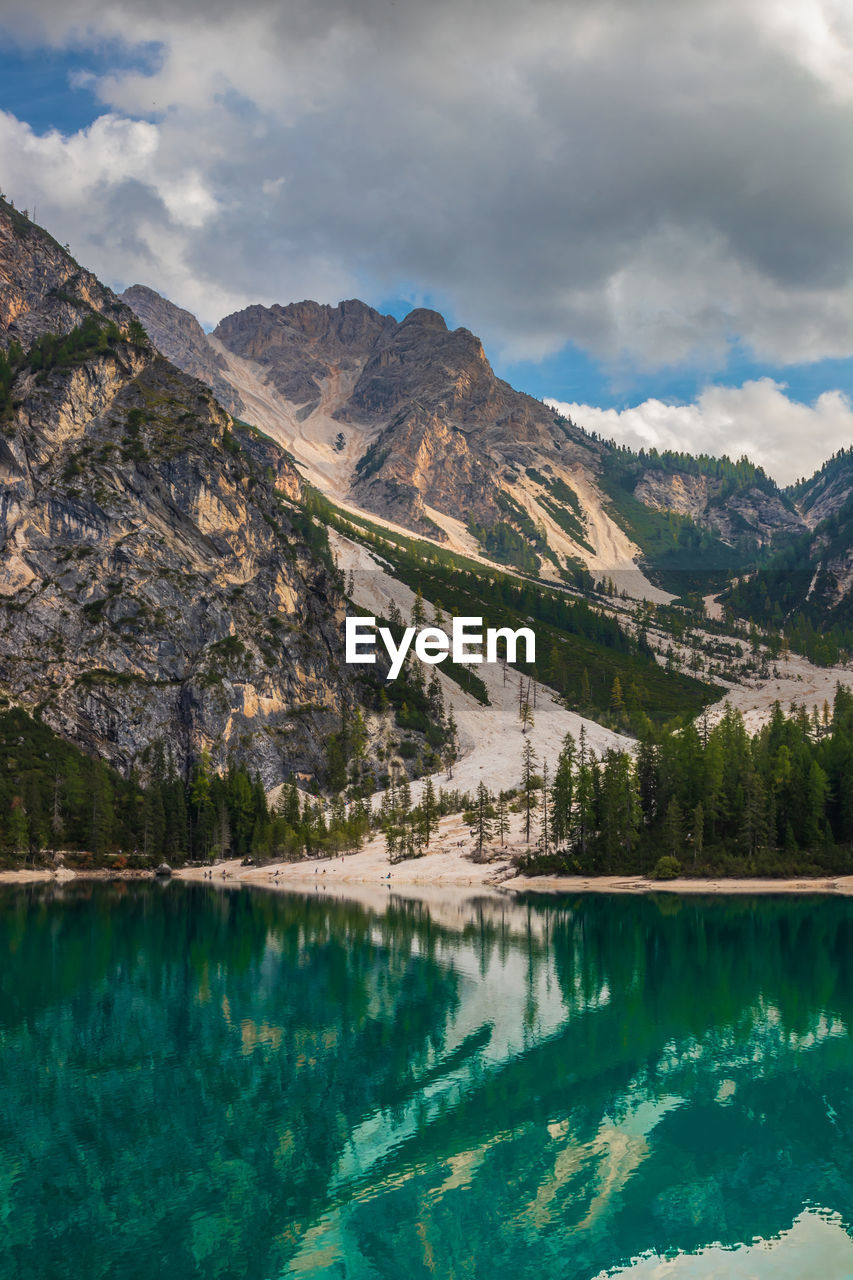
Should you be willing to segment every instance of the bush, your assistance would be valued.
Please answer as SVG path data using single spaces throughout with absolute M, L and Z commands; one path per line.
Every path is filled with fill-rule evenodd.
M 658 880 L 671 880 L 680 876 L 682 868 L 678 859 L 670 855 L 663 855 L 658 860 L 654 868 L 651 873 L 651 879 Z

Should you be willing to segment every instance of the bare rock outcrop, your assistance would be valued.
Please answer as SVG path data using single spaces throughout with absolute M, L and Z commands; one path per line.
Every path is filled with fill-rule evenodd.
M 302 531 L 306 522 L 290 505 L 301 493 L 301 479 L 283 451 L 256 433 L 237 429 L 203 383 L 178 370 L 146 339 L 128 308 L 77 266 L 51 238 L 0 203 L 0 335 L 7 350 L 15 337 L 21 343 L 9 395 L 0 405 L 0 696 L 34 710 L 58 733 L 121 769 L 144 768 L 152 743 L 164 742 L 183 770 L 205 749 L 220 768 L 232 757 L 258 769 L 269 786 L 295 772 L 314 775 L 323 769 L 326 740 L 362 696 L 340 652 L 344 604 L 332 563 Z M 51 333 L 68 340 L 49 340 L 49 358 L 27 355 L 34 341 Z
M 222 376 L 223 358 L 209 344 L 205 333 L 195 316 L 172 303 L 153 290 L 143 285 L 135 284 L 124 291 L 121 297 L 141 321 L 152 341 L 167 358 L 180 369 L 208 385 L 218 401 L 234 415 L 241 416 L 243 409 L 242 400 L 231 384 Z

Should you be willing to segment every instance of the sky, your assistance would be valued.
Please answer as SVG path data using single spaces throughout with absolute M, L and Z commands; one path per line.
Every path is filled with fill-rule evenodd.
M 497 372 L 521 389 L 559 405 L 579 423 L 630 445 L 749 455 L 783 484 L 811 471 L 853 435 L 853 5 L 843 0 L 360 0 L 64 0 L 0 0 L 0 190 L 30 211 L 87 266 L 115 288 L 144 282 L 197 314 L 206 328 L 245 304 L 356 297 L 401 317 L 414 306 L 431 306 L 481 336 Z

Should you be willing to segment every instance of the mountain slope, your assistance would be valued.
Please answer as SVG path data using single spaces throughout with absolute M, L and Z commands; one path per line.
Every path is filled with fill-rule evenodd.
M 853 646 L 853 448 L 836 453 L 809 479 L 791 487 L 788 495 L 796 504 L 807 530 L 760 565 L 756 573 L 738 583 L 725 598 L 737 614 L 778 631 L 784 630 L 793 646 L 823 664 L 837 661 L 840 650 Z
M 206 342 L 245 405 L 245 414 L 281 442 L 306 469 L 307 478 L 329 496 L 468 554 L 478 548 L 490 559 L 556 579 L 584 564 L 596 578 L 614 578 L 634 594 L 660 598 L 637 567 L 673 591 L 722 586 L 728 573 L 743 569 L 767 548 L 789 540 L 807 526 L 791 501 L 765 474 L 747 464 L 685 455 L 632 454 L 587 434 L 579 426 L 496 377 L 477 338 L 466 329 L 449 330 L 439 314 L 418 308 L 399 323 L 354 300 L 330 307 L 308 302 L 272 307 L 253 306 L 225 318 Z
M 242 400 L 222 374 L 224 359 L 212 350 L 202 327 L 191 313 L 168 302 L 153 290 L 141 285 L 134 285 L 123 292 L 121 298 L 139 318 L 155 346 L 178 368 L 209 385 L 219 403 L 233 414 L 239 415 L 243 408 Z
M 206 386 L 176 369 L 149 342 L 132 313 L 40 230 L 0 203 L 0 353 L 0 640 L 0 690 L 8 700 L 39 709 L 47 725 L 124 770 L 143 763 L 151 743 L 165 741 L 182 770 L 206 748 L 220 767 L 231 754 L 258 770 L 270 786 L 294 770 L 323 779 L 329 740 L 358 705 L 368 707 L 377 690 L 356 681 L 342 661 L 341 634 L 345 606 L 322 530 L 291 503 L 301 492 L 301 479 L 280 449 L 250 431 L 237 432 Z

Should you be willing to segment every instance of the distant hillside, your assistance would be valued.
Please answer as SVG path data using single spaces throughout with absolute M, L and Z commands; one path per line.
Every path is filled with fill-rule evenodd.
M 614 445 L 602 454 L 602 486 L 612 501 L 614 517 L 633 535 L 653 573 L 677 594 L 698 590 L 721 589 L 730 575 L 751 565 L 768 549 L 795 536 L 807 526 L 792 501 L 762 470 L 744 458 L 734 463 L 730 459 L 655 450 L 635 452 Z

